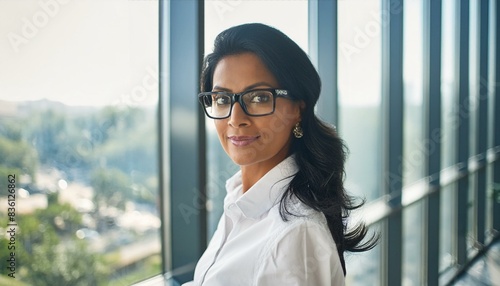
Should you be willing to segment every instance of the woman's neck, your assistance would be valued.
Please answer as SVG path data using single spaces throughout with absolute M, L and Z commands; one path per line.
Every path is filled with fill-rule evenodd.
M 242 187 L 243 193 L 244 193 L 254 185 L 258 181 L 270 170 L 272 169 L 272 167 L 262 168 L 264 167 L 253 165 L 249 165 L 251 166 L 241 166 L 242 183 Z
M 241 170 L 242 186 L 243 194 L 247 191 L 265 175 L 272 169 L 288 157 L 286 156 L 275 157 L 276 160 L 268 160 L 264 162 L 261 162 L 250 165 L 240 166 Z

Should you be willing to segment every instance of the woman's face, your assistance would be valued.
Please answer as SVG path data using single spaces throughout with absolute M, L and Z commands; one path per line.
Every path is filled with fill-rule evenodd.
M 277 98 L 275 111 L 273 114 L 259 117 L 253 117 L 245 114 L 239 103 L 234 103 L 230 118 L 214 120 L 220 141 L 225 151 L 234 162 L 241 166 L 251 166 L 261 167 L 268 171 L 288 156 L 292 137 L 292 129 L 296 123 L 300 121 L 300 103 L 283 98 Z M 233 93 L 239 93 L 247 90 L 259 88 L 280 88 L 276 79 L 266 67 L 259 57 L 252 53 L 244 53 L 235 55 L 226 56 L 219 61 L 215 69 L 213 77 L 213 91 L 225 91 Z

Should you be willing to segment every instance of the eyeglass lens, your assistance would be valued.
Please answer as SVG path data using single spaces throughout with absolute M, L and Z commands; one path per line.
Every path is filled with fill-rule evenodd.
M 240 103 L 248 115 L 265 115 L 273 112 L 274 104 L 274 96 L 272 92 L 268 91 L 250 91 L 250 92 L 243 94 L 241 98 Z M 232 106 L 232 96 L 227 94 L 219 93 L 214 93 L 206 95 L 205 94 L 204 103 L 208 115 L 215 118 L 221 118 L 226 117 L 230 114 Z

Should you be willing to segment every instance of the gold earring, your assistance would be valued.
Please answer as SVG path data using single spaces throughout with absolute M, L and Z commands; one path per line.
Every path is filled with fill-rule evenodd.
M 292 130 L 295 137 L 296 138 L 302 138 L 303 136 L 303 130 L 301 126 L 300 127 L 300 122 L 297 122 L 294 127 L 293 130 Z

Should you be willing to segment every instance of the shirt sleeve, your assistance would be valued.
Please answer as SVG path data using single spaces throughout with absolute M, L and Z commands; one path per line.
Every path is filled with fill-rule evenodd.
M 303 222 L 293 226 L 289 230 L 279 237 L 270 250 L 257 271 L 254 285 L 263 286 L 274 286 L 278 285 L 297 286 L 311 285 L 320 286 L 341 286 L 345 285 L 344 276 L 342 268 L 335 244 L 329 231 L 320 225 L 310 222 Z

